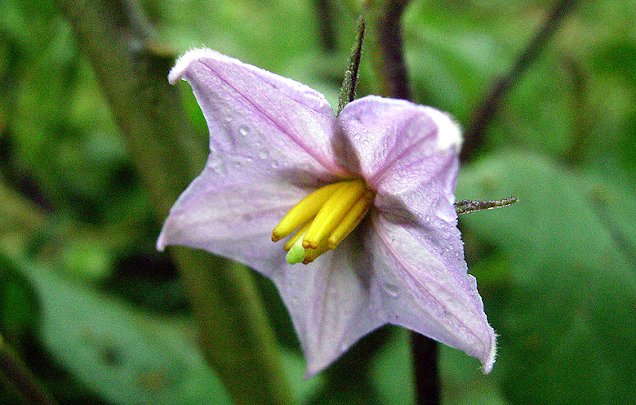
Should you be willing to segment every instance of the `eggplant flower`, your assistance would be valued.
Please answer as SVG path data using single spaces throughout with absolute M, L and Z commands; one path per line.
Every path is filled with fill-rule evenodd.
M 189 82 L 210 128 L 210 152 L 204 171 L 189 185 L 172 208 L 156 244 L 161 251 L 167 245 L 183 245 L 204 250 L 247 264 L 273 281 L 289 311 L 308 363 L 307 376 L 313 375 L 331 364 L 360 338 L 386 323 L 399 325 L 463 351 L 481 361 L 484 373 L 491 372 L 495 356 L 495 335 L 487 320 L 474 277 L 468 274 L 454 206 L 454 191 L 458 169 L 458 154 L 462 139 L 459 128 L 447 115 L 431 107 L 420 106 L 407 101 L 369 96 L 350 102 L 337 117 L 324 96 L 309 87 L 210 50 L 196 48 L 180 58 L 168 76 L 171 84 L 182 78 Z

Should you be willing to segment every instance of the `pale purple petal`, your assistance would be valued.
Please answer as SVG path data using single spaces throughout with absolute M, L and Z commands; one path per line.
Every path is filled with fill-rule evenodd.
M 455 348 L 481 360 L 485 374 L 490 372 L 495 359 L 496 341 L 494 332 L 488 323 L 474 277 L 468 274 L 457 229 L 451 226 L 436 228 L 424 228 L 413 222 L 406 222 L 401 218 L 388 218 L 382 214 L 374 213 L 372 220 L 372 228 L 368 234 L 366 245 L 375 277 L 372 299 L 382 303 L 374 306 L 382 306 L 386 322 L 403 326 Z
M 432 108 L 419 106 L 406 101 L 384 99 L 372 95 L 350 103 L 341 113 L 340 119 L 351 146 L 356 151 L 360 173 L 376 191 L 375 210 L 365 246 L 373 259 L 374 283 L 378 283 L 372 298 L 384 302 L 387 322 L 404 326 L 464 351 L 482 361 L 486 372 L 490 370 L 494 361 L 495 345 L 494 332 L 487 321 L 474 279 L 467 271 L 460 234 L 456 226 L 457 218 L 454 208 L 454 191 L 458 168 L 458 155 L 461 138 L 458 126 L 446 115 Z
M 386 197 L 416 193 L 416 197 L 408 201 L 410 210 L 415 210 L 422 217 L 430 213 L 440 213 L 436 201 L 441 195 L 451 198 L 442 202 L 442 208 L 452 207 L 456 171 L 457 159 L 461 138 L 458 126 L 445 114 L 435 109 L 417 105 L 407 101 L 380 98 L 376 96 L 368 96 L 355 101 L 346 106 L 339 117 L 349 142 L 357 157 L 360 172 L 370 186 L 378 192 L 380 201 Z M 441 171 L 447 171 L 454 176 L 444 175 L 444 181 L 440 183 L 439 176 Z M 444 212 L 445 216 L 454 217 L 454 212 Z M 376 206 L 381 209 L 383 204 L 376 201 Z
M 387 322 L 382 319 L 382 311 L 377 300 L 370 300 L 371 275 L 363 264 L 366 260 L 358 238 L 354 235 L 333 251 L 328 252 L 309 265 L 305 266 L 287 266 L 281 271 L 272 276 L 288 309 L 307 360 L 307 378 L 328 366 L 363 336 Z
M 291 207 L 312 190 L 262 175 L 254 175 L 250 177 L 233 176 L 220 174 L 208 166 L 200 176 L 196 178 L 182 194 L 171 210 L 157 242 L 157 246 L 161 251 L 167 245 L 183 245 L 204 250 L 248 264 L 267 275 L 285 263 L 285 255 L 281 245 L 271 242 L 271 232 L 275 226 Z
M 252 162 L 261 163 L 253 167 L 263 171 L 278 171 L 285 168 L 317 173 L 343 173 L 336 160 L 333 148 L 340 140 L 341 133 L 331 107 L 323 95 L 302 84 L 244 63 L 211 50 L 197 49 L 184 54 L 170 72 L 169 79 L 173 83 L 181 77 L 189 82 L 206 119 L 210 133 L 211 160 L 218 165 L 246 164 Z
M 161 249 L 167 245 L 180 244 L 203 249 L 247 263 L 267 275 L 284 261 L 285 255 L 281 245 L 272 243 L 270 239 L 271 231 L 289 209 L 315 188 L 335 180 L 344 173 L 335 162 L 333 146 L 339 142 L 342 134 L 329 104 L 321 94 L 299 83 L 265 71 L 209 50 L 195 50 L 184 55 L 170 73 L 170 80 L 174 81 L 181 77 L 189 81 L 205 116 L 210 130 L 210 154 L 204 171 L 184 192 L 174 206 L 164 226 L 157 245 Z
M 453 205 L 461 139 L 458 127 L 442 112 L 405 101 L 369 96 L 348 104 L 336 120 L 324 96 L 305 86 L 209 50 L 194 50 L 182 57 L 169 75 L 172 83 L 181 77 L 189 81 L 210 127 L 210 155 L 204 172 L 188 187 L 172 209 L 157 243 L 160 249 L 169 244 L 180 244 L 203 249 L 246 263 L 274 280 L 289 310 L 308 362 L 309 376 L 326 367 L 363 336 L 385 323 L 402 325 L 480 358 L 487 373 L 494 363 L 495 335 L 485 316 L 474 278 L 468 275 Z M 377 193 L 371 214 L 343 244 L 307 266 L 286 264 L 282 244 L 269 241 L 273 227 L 295 203 L 317 187 L 353 175 L 361 175 Z

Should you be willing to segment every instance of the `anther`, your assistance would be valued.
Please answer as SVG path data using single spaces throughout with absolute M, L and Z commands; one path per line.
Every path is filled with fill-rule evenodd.
M 363 180 L 354 180 L 352 181 L 342 182 L 345 186 L 338 189 L 324 204 L 316 215 L 303 239 L 303 247 L 308 248 L 316 249 L 321 242 L 328 237 L 331 232 L 335 229 L 348 212 L 361 196 L 365 194 L 366 186 Z
M 343 182 L 338 182 L 322 187 L 308 195 L 295 205 L 283 218 L 273 230 L 271 239 L 275 242 L 287 236 L 317 214 L 326 201 L 338 190 L 344 186 Z
M 366 185 L 363 179 L 343 181 L 325 186 L 311 193 L 303 199 L 290 210 L 274 229 L 272 233 L 272 240 L 277 241 L 289 235 L 296 230 L 295 234 L 286 241 L 284 248 L 287 252 L 286 259 L 289 264 L 301 263 L 308 264 L 324 253 L 337 247 L 359 224 L 370 209 L 375 195 Z

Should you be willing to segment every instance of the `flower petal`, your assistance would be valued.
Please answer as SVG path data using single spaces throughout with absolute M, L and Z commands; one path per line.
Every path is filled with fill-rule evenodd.
M 194 180 L 178 199 L 165 222 L 156 246 L 161 250 L 168 245 L 183 245 L 204 250 L 245 263 L 267 275 L 279 269 L 285 261 L 285 255 L 281 244 L 271 242 L 271 233 L 273 228 L 294 204 L 310 192 L 307 188 L 293 186 L 286 182 L 273 180 L 264 175 L 242 177 L 238 174 L 221 176 L 208 165 L 202 174 Z
M 370 186 L 377 189 L 384 183 L 391 186 L 393 192 L 403 189 L 410 189 L 420 184 L 422 180 L 430 177 L 431 168 L 435 169 L 435 158 L 455 155 L 459 149 L 461 138 L 458 126 L 445 114 L 431 107 L 420 106 L 404 100 L 387 99 L 375 96 L 368 96 L 348 104 L 340 114 L 339 119 L 344 129 L 350 145 L 355 151 L 360 165 L 359 170 Z
M 290 266 L 272 276 L 288 309 L 307 360 L 307 377 L 313 376 L 333 362 L 362 337 L 385 323 L 377 314 L 381 314 L 380 308 L 374 307 L 377 302 L 369 299 L 370 274 L 365 270 L 365 262 L 358 237 L 347 238 L 336 250 L 325 253 L 308 266 Z
M 212 50 L 199 49 L 188 52 L 180 59 L 170 73 L 169 79 L 173 82 L 180 78 L 186 79 L 190 84 L 207 121 L 210 132 L 210 154 L 204 171 L 184 192 L 173 207 L 156 245 L 161 249 L 167 245 L 178 244 L 199 248 L 243 262 L 267 275 L 284 262 L 284 252 L 279 244 L 272 243 L 270 237 L 272 229 L 290 208 L 311 191 L 327 182 L 331 182 L 344 172 L 335 162 L 333 147 L 343 136 L 329 103 L 321 94 L 301 84 L 222 55 Z
M 417 223 L 375 212 L 372 219 L 372 230 L 368 233 L 366 244 L 375 278 L 373 298 L 382 302 L 386 322 L 406 327 L 438 341 L 461 350 L 482 361 L 484 373 L 490 372 L 495 359 L 496 341 L 494 332 L 488 323 L 474 277 L 467 273 L 459 231 L 451 224 L 440 222 L 434 226 L 424 227 Z
M 260 170 L 276 170 L 284 166 L 334 173 L 343 173 L 334 158 L 333 146 L 342 135 L 331 107 L 323 95 L 302 84 L 220 54 L 208 49 L 195 49 L 182 56 L 169 74 L 169 81 L 174 82 L 181 77 L 189 82 L 207 121 L 210 133 L 210 149 L 219 167 L 234 162 L 261 161 Z

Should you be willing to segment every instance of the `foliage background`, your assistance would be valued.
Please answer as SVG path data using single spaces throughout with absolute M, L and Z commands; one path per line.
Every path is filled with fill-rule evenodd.
M 492 199 L 516 195 L 521 201 L 511 208 L 465 215 L 461 219 L 469 267 L 478 280 L 489 318 L 500 336 L 498 361 L 492 374 L 481 376 L 477 362 L 450 348 L 441 347 L 443 398 L 445 404 L 489 404 L 636 403 L 636 226 L 636 169 L 636 3 L 631 0 L 582 1 L 505 98 L 479 150 L 461 170 L 457 198 Z M 63 15 L 51 0 L 2 0 L 0 12 L 0 337 L 14 348 L 60 403 L 128 404 L 135 403 L 197 404 L 229 402 L 228 395 L 197 349 L 188 296 L 172 261 L 153 247 L 163 219 L 157 217 L 88 62 Z M 322 44 L 317 5 L 308 0 L 246 1 L 145 0 L 142 4 L 163 45 L 178 52 L 204 45 L 324 91 L 334 105 L 354 33 L 356 13 L 349 2 L 334 2 L 334 48 Z M 451 0 L 437 2 L 414 0 L 404 16 L 405 54 L 415 101 L 449 111 L 466 127 L 496 78 L 509 71 L 553 6 L 553 1 Z M 286 373 L 298 403 L 408 403 L 413 401 L 412 370 L 407 332 L 389 326 L 367 337 L 328 371 L 308 381 L 302 379 L 304 364 L 286 313 L 270 283 L 255 275 L 281 348 Z M 189 120 L 195 125 L 202 151 L 208 140 L 205 124 L 187 85 L 180 85 Z M 364 55 L 359 96 L 373 91 L 372 71 Z M 6 385 L 0 385 L 0 404 L 18 400 Z

